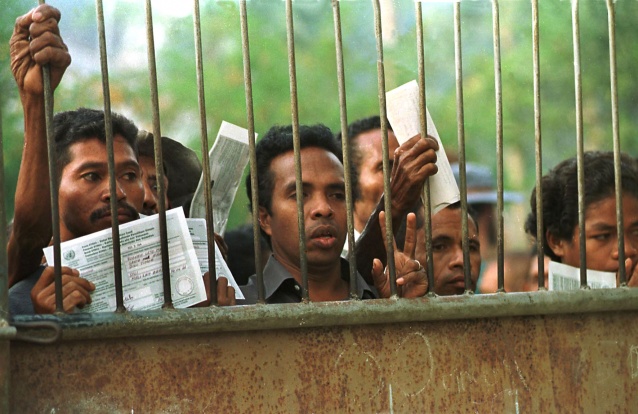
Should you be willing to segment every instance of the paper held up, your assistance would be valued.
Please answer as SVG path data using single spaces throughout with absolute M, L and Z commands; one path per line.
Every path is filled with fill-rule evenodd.
M 413 137 L 421 133 L 420 128 L 419 103 L 419 88 L 417 82 L 414 80 L 386 93 L 387 116 L 400 146 Z M 447 206 L 460 200 L 460 193 L 441 140 L 429 113 L 426 107 L 427 134 L 438 141 L 439 149 L 436 153 L 438 172 L 429 178 L 432 215 L 436 213 Z
M 209 152 L 209 159 L 210 177 L 212 189 L 211 193 L 214 223 L 214 231 L 223 236 L 230 210 L 240 183 L 243 172 L 249 160 L 249 143 L 248 130 L 222 120 L 222 123 L 214 143 Z M 191 203 L 190 218 L 206 218 L 206 205 L 203 173 Z
M 124 307 L 128 310 L 149 310 L 161 308 L 164 302 L 163 277 L 158 214 L 123 224 L 119 226 L 120 237 Z M 112 230 L 108 228 L 85 236 L 61 243 L 61 265 L 79 270 L 80 276 L 94 283 L 96 288 L 91 295 L 92 303 L 84 306 L 79 312 L 104 312 L 116 310 L 116 300 L 112 243 Z M 182 207 L 166 211 L 166 219 L 172 299 L 175 308 L 184 308 L 206 300 L 205 286 Z M 43 249 L 48 265 L 54 265 L 53 246 Z
M 576 290 L 580 289 L 580 269 L 576 267 L 571 266 L 557 262 L 550 261 L 548 269 L 548 283 L 550 291 L 572 290 Z M 608 288 L 616 288 L 616 274 L 612 272 L 599 271 L 587 269 L 587 283 L 589 287 L 593 289 Z
M 206 221 L 205 219 L 193 218 L 186 219 L 201 270 L 204 273 L 209 271 L 208 254 L 208 247 Z M 215 253 L 215 262 L 216 278 L 224 277 L 228 280 L 228 284 L 235 289 L 235 299 L 245 299 L 242 292 L 234 278 L 216 243 L 214 243 Z

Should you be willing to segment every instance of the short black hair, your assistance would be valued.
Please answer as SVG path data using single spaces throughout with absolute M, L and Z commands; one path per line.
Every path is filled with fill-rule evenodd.
M 351 145 L 351 157 L 350 168 L 351 190 L 353 201 L 360 200 L 362 196 L 359 184 L 359 178 L 361 166 L 363 160 L 363 156 L 358 145 L 358 136 L 361 134 L 372 130 L 381 129 L 381 121 L 380 116 L 375 115 L 365 118 L 359 119 L 349 124 L 347 129 L 348 139 Z M 340 131 L 336 136 L 337 140 L 341 143 L 343 138 Z M 393 131 L 389 122 L 386 122 L 389 131 Z
M 574 157 L 563 161 L 542 178 L 543 204 L 542 208 L 543 220 L 544 253 L 556 262 L 560 260 L 551 249 L 547 242 L 547 232 L 562 240 L 567 240 L 571 239 L 578 224 L 578 212 L 577 161 Z M 614 157 L 612 152 L 590 151 L 584 153 L 584 202 L 586 210 L 591 204 L 615 194 L 615 189 Z M 626 154 L 621 154 L 620 163 L 622 190 L 638 199 L 638 172 L 635 161 Z M 531 237 L 536 237 L 536 228 L 538 219 L 536 213 L 536 188 L 531 192 L 530 203 L 531 211 L 528 216 L 525 225 L 525 230 Z
M 418 229 L 423 227 L 425 223 L 425 216 L 424 218 L 425 211 L 423 203 L 420 199 L 413 208 L 409 212 L 415 213 L 416 217 L 416 228 Z M 395 238 L 398 248 L 403 249 L 404 247 L 405 239 L 407 228 L 407 213 L 403 218 L 403 219 L 399 228 L 395 233 Z M 467 204 L 467 213 L 474 223 L 476 228 L 477 235 L 479 234 L 478 217 L 476 211 L 471 204 Z M 458 201 L 445 207 L 451 209 L 461 209 L 461 202 Z
M 270 170 L 271 161 L 278 156 L 293 150 L 293 140 L 292 125 L 286 126 L 273 126 L 258 143 L 255 150 L 257 162 L 258 194 L 260 207 L 264 207 L 269 214 L 272 212 L 272 193 L 274 189 L 274 176 Z M 309 126 L 299 125 L 300 148 L 315 147 L 321 148 L 335 155 L 343 163 L 341 149 L 332 132 L 327 126 L 320 124 Z M 249 173 L 246 179 L 246 188 L 249 202 L 251 206 L 251 177 Z M 270 245 L 270 238 L 262 231 L 263 235 Z
M 104 111 L 85 108 L 78 108 L 78 110 L 62 112 L 55 115 L 53 119 L 54 138 L 57 158 L 56 163 L 56 170 L 60 179 L 63 169 L 71 160 L 69 148 L 74 143 L 96 138 L 105 143 L 106 139 L 104 116 Z M 136 138 L 138 130 L 132 121 L 123 116 L 113 112 L 111 116 L 113 135 L 121 135 L 134 151 L 137 155 L 137 149 Z

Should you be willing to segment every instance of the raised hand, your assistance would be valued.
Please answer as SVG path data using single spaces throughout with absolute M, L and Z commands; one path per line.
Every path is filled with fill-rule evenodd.
M 415 259 L 416 241 L 416 217 L 414 213 L 410 213 L 407 217 L 406 232 L 405 242 L 403 252 L 398 249 L 394 240 L 394 253 L 396 272 L 397 293 L 399 297 L 410 298 L 420 297 L 426 294 L 428 290 L 428 284 L 426 272 L 422 265 Z M 383 269 L 383 265 L 380 259 L 375 258 L 373 262 L 372 273 L 374 283 L 381 297 L 390 297 L 391 293 L 389 271 Z M 385 212 L 379 212 L 379 222 L 384 241 L 386 236 L 385 221 Z
M 16 20 L 13 34 L 10 41 L 11 69 L 18 86 L 23 100 L 29 95 L 43 95 L 42 66 L 48 64 L 50 68 L 52 89 L 56 89 L 66 69 L 71 64 L 71 57 L 60 35 L 58 24 L 61 16 L 59 11 L 53 7 L 45 4 L 33 9 Z

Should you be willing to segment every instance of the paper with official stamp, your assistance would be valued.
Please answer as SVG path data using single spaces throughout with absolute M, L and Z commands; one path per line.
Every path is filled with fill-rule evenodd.
M 400 146 L 413 137 L 421 133 L 420 128 L 419 103 L 419 90 L 417 82 L 413 80 L 386 93 L 387 103 L 387 116 Z M 460 193 L 441 140 L 429 113 L 426 107 L 427 134 L 437 140 L 440 149 L 436 151 L 438 172 L 429 178 L 432 214 L 435 214 L 443 208 L 460 200 Z
M 201 270 L 204 273 L 209 270 L 207 234 L 206 223 L 206 219 L 189 218 L 186 219 Z M 218 246 L 214 242 L 215 251 L 216 278 L 225 277 L 228 281 L 229 285 L 235 289 L 235 299 L 245 299 L 227 264 L 224 259 Z
M 550 261 L 548 269 L 548 283 L 550 291 L 554 290 L 558 291 L 563 290 L 575 290 L 580 289 L 580 269 L 576 267 L 571 266 L 557 262 Z M 612 272 L 599 271 L 587 269 L 587 283 L 589 287 L 593 289 L 608 288 L 616 288 L 616 274 Z
M 158 214 L 123 224 L 119 226 L 120 236 L 124 305 L 128 311 L 160 309 L 164 301 L 163 293 L 162 266 Z M 81 312 L 103 312 L 116 310 L 116 301 L 112 244 L 112 233 L 111 228 L 61 243 L 62 266 L 67 266 L 79 270 L 80 276 L 94 283 L 96 288 L 92 295 L 92 303 L 79 310 Z M 206 293 L 202 275 L 183 211 L 180 207 L 167 211 L 166 217 L 173 306 L 177 308 L 184 308 L 206 300 Z M 44 249 L 47 262 L 53 266 L 53 246 Z
M 211 196 L 213 209 L 214 231 L 223 236 L 227 222 L 229 213 L 242 177 L 243 172 L 249 160 L 249 143 L 248 130 L 227 122 L 223 121 L 213 146 L 209 152 L 209 158 L 210 176 L 212 188 Z M 202 175 L 192 201 L 189 216 L 193 218 L 206 218 L 206 202 L 204 192 L 203 175 Z

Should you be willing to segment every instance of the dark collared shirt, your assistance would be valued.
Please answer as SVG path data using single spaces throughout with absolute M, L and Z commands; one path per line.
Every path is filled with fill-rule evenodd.
M 301 286 L 294 278 L 286 268 L 271 255 L 263 271 L 266 303 L 297 303 L 302 301 L 302 290 Z M 245 298 L 246 299 L 237 301 L 238 305 L 245 305 L 257 303 L 258 297 L 258 288 L 256 274 L 249 278 L 248 284 L 240 287 Z M 377 294 L 376 290 L 368 285 L 358 272 L 356 276 L 357 284 L 357 297 L 360 299 L 373 299 L 377 298 Z M 342 258 L 340 259 L 341 269 L 341 275 L 344 280 L 349 281 L 349 269 L 348 262 Z

